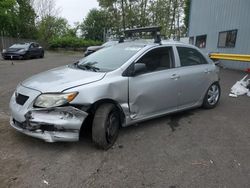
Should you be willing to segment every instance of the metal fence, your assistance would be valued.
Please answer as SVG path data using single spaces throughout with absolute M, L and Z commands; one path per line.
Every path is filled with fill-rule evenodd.
M 36 40 L 28 39 L 22 39 L 18 38 L 6 37 L 1 36 L 0 41 L 1 39 L 0 44 L 0 48 L 1 52 L 2 50 L 7 48 L 11 46 L 12 44 L 16 43 L 29 42 L 34 41 Z

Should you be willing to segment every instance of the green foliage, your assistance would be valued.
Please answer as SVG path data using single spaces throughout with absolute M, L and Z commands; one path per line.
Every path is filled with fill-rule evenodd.
M 30 4 L 30 0 L 17 0 L 18 6 L 19 7 L 18 12 L 18 21 L 16 24 L 16 25 L 18 29 L 18 37 L 23 38 L 37 38 L 37 29 L 35 24 L 36 14 L 34 10 Z
M 98 0 L 100 6 L 102 10 L 106 10 L 109 14 L 109 21 L 111 25 L 112 30 L 116 33 L 120 31 L 124 28 L 144 27 L 151 25 L 157 25 L 162 26 L 162 34 L 169 37 L 172 36 L 176 37 L 180 37 L 181 35 L 185 35 L 185 31 L 183 30 L 184 8 L 184 0 Z
M 80 28 L 85 38 L 93 40 L 99 40 L 99 41 L 103 40 L 103 37 L 104 29 L 106 30 L 110 28 L 112 24 L 109 20 L 109 17 L 108 12 L 102 10 L 92 9 L 88 14 L 86 18 L 80 26 Z
M 17 4 L 15 0 L 1 0 L 0 3 L 0 30 L 8 35 L 12 35 L 12 29 L 13 31 L 15 26 L 14 26 L 17 21 L 17 12 L 16 8 Z
M 36 38 L 36 33 L 37 33 L 35 25 L 35 21 L 36 15 L 34 10 L 30 4 L 30 0 L 1 0 L 0 3 L 0 29 L 5 35 L 9 36 L 25 38 Z
M 162 26 L 162 34 L 168 37 L 179 37 L 185 35 L 189 22 L 190 4 L 191 0 L 98 0 L 101 9 L 92 9 L 88 14 L 81 24 L 78 24 L 71 28 L 67 20 L 56 16 L 56 9 L 54 0 L 0 0 L 0 32 L 7 36 L 38 39 L 45 47 L 49 45 L 52 47 L 87 47 L 85 46 L 100 44 L 94 41 L 102 41 L 103 39 L 104 32 L 111 31 L 112 35 L 117 35 L 121 34 L 124 28 L 144 27 L 151 25 L 157 25 Z M 77 38 L 77 34 L 80 29 L 85 40 Z M 36 11 L 32 8 L 36 6 Z
M 191 0 L 185 0 L 184 13 L 185 14 L 184 21 L 185 28 L 188 29 L 189 25 L 190 13 Z
M 67 20 L 63 18 L 59 18 L 51 16 L 45 16 L 38 24 L 38 32 L 39 40 L 40 40 L 46 44 L 48 44 L 49 41 L 56 37 L 60 37 L 64 36 L 68 34 L 68 30 L 69 26 Z
M 100 41 L 88 40 L 83 39 L 75 37 L 70 36 L 67 36 L 63 37 L 58 37 L 53 39 L 49 42 L 49 46 L 51 49 L 58 48 L 82 48 L 90 46 L 100 45 L 101 43 Z

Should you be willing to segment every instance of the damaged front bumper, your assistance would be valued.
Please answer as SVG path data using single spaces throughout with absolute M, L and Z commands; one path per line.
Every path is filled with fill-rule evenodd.
M 79 141 L 79 135 L 81 127 L 84 121 L 88 115 L 87 113 L 76 108 L 71 106 L 65 107 L 59 107 L 43 109 L 33 109 L 29 111 L 24 115 L 25 119 L 25 122 L 19 122 L 13 114 L 10 120 L 11 126 L 17 130 L 27 135 L 41 139 L 47 142 L 70 141 Z

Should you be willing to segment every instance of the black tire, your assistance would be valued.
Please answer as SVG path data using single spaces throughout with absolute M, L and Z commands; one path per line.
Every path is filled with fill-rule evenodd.
M 208 89 L 204 98 L 203 103 L 203 107 L 207 109 L 211 109 L 216 107 L 219 101 L 221 94 L 221 90 L 220 86 L 218 82 L 214 83 L 208 88 Z
M 44 58 L 44 52 L 42 52 L 40 56 L 40 58 Z
M 118 136 L 120 125 L 120 117 L 119 110 L 112 104 L 103 104 L 98 107 L 98 108 L 95 113 L 92 126 L 92 139 L 96 146 L 102 149 L 106 150 L 113 146 Z

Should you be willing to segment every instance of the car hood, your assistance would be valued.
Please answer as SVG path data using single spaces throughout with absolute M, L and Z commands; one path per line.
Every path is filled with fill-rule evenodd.
M 93 82 L 100 80 L 104 77 L 106 73 L 100 72 L 96 72 L 86 71 L 81 69 L 75 68 L 73 66 L 65 66 L 56 68 L 33 76 L 27 79 L 21 83 L 23 86 L 33 89 L 37 90 L 43 93 L 52 92 L 61 92 L 67 89 L 75 87 Z

